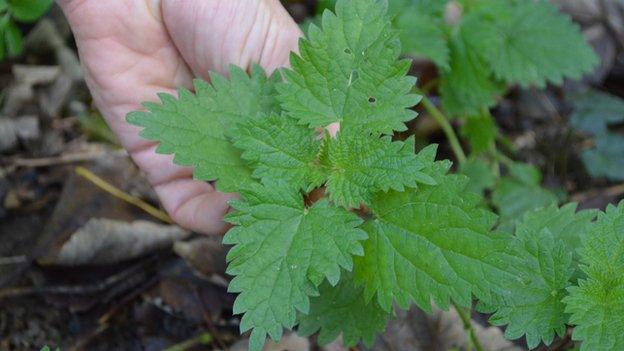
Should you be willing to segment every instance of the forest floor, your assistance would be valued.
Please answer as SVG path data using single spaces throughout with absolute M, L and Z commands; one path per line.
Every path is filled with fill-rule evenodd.
M 166 222 L 153 191 L 109 131 L 92 103 L 82 76 L 71 33 L 59 10 L 55 8 L 38 24 L 25 28 L 27 35 L 25 53 L 19 58 L 0 62 L 0 350 L 38 350 L 45 344 L 65 350 L 245 350 L 245 339 L 238 334 L 238 317 L 232 315 L 233 295 L 226 293 L 225 252 L 219 238 L 200 236 Z M 590 177 L 579 158 L 585 142 L 569 131 L 570 102 L 562 100 L 562 90 L 589 86 L 624 97 L 624 35 L 624 6 L 620 13 L 596 13 L 585 11 L 592 1 L 569 1 L 565 9 L 578 20 L 603 61 L 602 67 L 581 83 L 568 82 L 563 88 L 513 89 L 493 112 L 503 133 L 518 151 L 516 158 L 541 168 L 545 186 L 565 192 L 583 208 L 603 208 L 624 198 L 624 185 Z M 372 349 L 377 350 L 426 350 L 467 349 L 469 342 L 457 313 L 436 311 L 432 316 L 415 309 L 398 315 Z M 486 326 L 487 317 L 475 314 L 472 323 L 487 350 L 526 350 L 522 344 L 505 341 L 499 328 Z M 423 110 L 413 127 L 422 140 L 441 143 L 441 157 L 452 158 L 441 130 Z M 339 341 L 320 349 L 312 339 L 287 334 L 279 345 L 268 345 L 266 350 L 347 350 Z M 289 11 L 300 21 L 312 12 L 313 2 L 289 2 Z M 555 342 L 548 350 L 564 350 L 570 346 L 569 335 Z M 417 75 L 436 75 L 427 64 L 413 67 Z

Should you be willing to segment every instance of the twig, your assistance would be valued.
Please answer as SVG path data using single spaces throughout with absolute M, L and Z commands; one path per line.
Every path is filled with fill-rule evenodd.
M 459 163 L 461 164 L 465 162 L 467 158 L 465 153 L 453 128 L 450 123 L 448 119 L 431 101 L 427 96 L 423 94 L 422 103 L 425 109 L 436 121 L 440 125 L 444 132 L 450 144 L 452 150 Z
M 85 350 L 88 345 L 95 339 L 109 329 L 110 325 L 110 319 L 126 304 L 131 301 L 158 282 L 159 278 L 157 275 L 152 275 L 151 279 L 149 279 L 142 284 L 136 289 L 125 296 L 105 314 L 98 319 L 98 326 L 90 332 L 84 337 L 81 338 L 73 345 L 68 349 L 71 351 Z M 140 263 L 121 273 L 122 274 L 128 271 L 134 271 L 138 268 L 140 273 L 145 274 L 148 265 L 153 265 L 157 259 L 155 256 Z M 124 284 L 134 277 L 132 276 L 128 276 L 128 279 L 124 279 Z
M 390 351 L 396 351 L 394 347 L 388 339 L 385 334 L 383 334 L 383 333 L 379 335 L 381 340 L 386 348 L 387 349 Z M 360 350 L 355 349 L 354 351 L 358 351 Z
M 532 88 L 533 92 L 538 95 L 538 96 L 546 110 L 553 116 L 557 122 L 561 122 L 563 119 L 561 115 L 554 104 L 552 102 L 545 94 L 544 92 L 540 91 L 538 91 L 534 88 Z
M 79 175 L 85 178 L 103 190 L 116 197 L 139 208 L 154 217 L 166 223 L 174 224 L 174 221 L 164 212 L 156 208 L 144 201 L 136 197 L 130 195 L 117 188 L 103 179 L 94 174 L 94 173 L 83 167 L 77 166 L 74 171 Z
M 477 351 L 484 351 L 483 347 L 478 339 L 476 334 L 473 328 L 471 318 L 464 308 L 454 303 L 453 304 L 464 326 L 464 328 L 469 335 L 473 345 Z
M 432 90 L 437 87 L 440 81 L 439 77 L 431 80 L 420 88 L 420 91 L 425 94 L 429 93 Z
M 112 151 L 100 150 L 98 151 L 87 151 L 64 154 L 60 156 L 52 157 L 28 159 L 18 158 L 13 160 L 12 167 L 24 167 L 31 168 L 46 167 L 65 164 L 88 161 L 100 158 L 107 155 L 118 156 L 126 156 L 127 152 L 124 150 Z
M 550 345 L 548 349 L 553 351 L 560 350 L 568 350 L 573 343 L 571 339 L 572 335 L 572 328 L 568 327 L 564 336 L 562 337 L 556 342 Z
M 93 341 L 96 338 L 105 332 L 109 327 L 109 323 L 104 325 L 100 325 L 86 336 L 81 338 L 73 345 L 69 347 L 69 351 L 78 351 L 85 350 L 87 345 Z
M 196 286 L 192 288 L 194 292 L 196 298 L 201 308 L 204 319 L 205 320 L 209 330 L 214 336 L 215 341 L 218 346 L 222 349 L 226 349 L 225 343 L 221 339 L 215 326 L 213 322 L 211 314 L 201 295 L 201 292 L 199 287 Z
M 30 286 L 26 287 L 20 287 L 8 288 L 0 290 L 0 298 L 17 297 L 26 295 L 39 294 L 77 295 L 88 295 L 98 293 L 103 291 L 110 287 L 122 282 L 129 281 L 135 274 L 143 274 L 148 263 L 153 263 L 154 259 L 141 262 L 113 275 L 108 277 L 102 281 L 93 284 L 83 285 L 64 285 L 37 287 Z
M 20 256 L 0 257 L 0 265 L 12 265 L 26 263 L 28 262 L 28 257 L 25 255 L 18 255 Z
M 163 351 L 185 351 L 190 349 L 196 346 L 210 344 L 212 341 L 212 336 L 208 333 L 203 333 L 190 339 L 180 343 L 172 346 Z
M 590 198 L 593 198 L 598 196 L 603 195 L 610 197 L 616 197 L 624 194 L 624 184 L 620 184 L 606 188 L 600 189 L 593 189 L 586 192 L 578 193 L 571 196 L 571 201 L 580 203 Z
M 121 309 L 121 308 L 138 297 L 142 294 L 147 290 L 157 284 L 160 278 L 159 276 L 155 275 L 149 279 L 125 296 L 106 313 L 98 318 L 98 324 L 103 325 L 108 324 L 114 315 L 115 316 Z

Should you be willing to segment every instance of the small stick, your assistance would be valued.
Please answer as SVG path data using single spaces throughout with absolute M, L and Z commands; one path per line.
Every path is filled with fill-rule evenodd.
M 96 151 L 98 152 L 91 151 L 79 152 L 64 154 L 60 156 L 54 157 L 28 159 L 18 158 L 14 160 L 11 166 L 14 167 L 20 167 L 33 168 L 46 167 L 66 164 L 80 162 L 88 161 L 100 158 L 106 155 L 119 156 L 125 156 L 128 154 L 124 149 L 112 152 L 106 151 Z
M 473 327 L 471 317 L 467 311 L 471 310 L 465 310 L 463 307 L 459 306 L 453 302 L 453 304 L 464 326 L 464 328 L 469 335 L 473 345 L 477 351 L 484 351 L 483 347 L 478 339 Z
M 620 184 L 606 188 L 600 189 L 594 189 L 584 192 L 575 194 L 570 197 L 571 201 L 580 203 L 590 198 L 596 197 L 601 195 L 605 195 L 611 197 L 616 197 L 624 194 L 624 184 Z
M 18 255 L 20 256 L 0 257 L 0 265 L 13 265 L 17 264 L 26 263 L 28 262 L 28 257 L 25 255 Z
M 139 208 L 154 217 L 168 224 L 174 224 L 174 221 L 170 218 L 168 214 L 156 208 L 144 201 L 136 197 L 130 195 L 117 188 L 84 167 L 79 166 L 75 168 L 75 172 L 79 175 L 85 178 L 103 190 L 116 197 Z
M 7 288 L 0 290 L 0 299 L 24 296 L 24 295 L 43 294 L 72 295 L 87 295 L 101 292 L 116 284 L 126 281 L 132 278 L 132 276 L 139 274 L 143 274 L 146 266 L 146 262 L 140 262 L 140 263 L 120 272 L 108 277 L 102 281 L 93 284 L 85 285 L 68 285 L 48 286 L 38 287 L 32 286 Z M 149 260 L 148 262 L 153 262 L 153 260 Z
M 221 339 L 215 326 L 213 322 L 212 317 L 209 310 L 201 296 L 201 292 L 199 287 L 195 286 L 193 289 L 196 298 L 201 308 L 203 316 L 205 320 L 209 330 L 214 336 L 215 341 L 218 346 L 222 349 L 226 349 L 225 344 Z
M 425 109 L 434 120 L 440 125 L 448 140 L 452 150 L 458 161 L 461 164 L 465 163 L 467 158 L 465 152 L 464 152 L 458 137 L 448 119 L 433 103 L 427 96 L 423 94 L 422 103 Z
M 105 314 L 98 318 L 98 324 L 105 325 L 109 323 L 110 321 L 121 309 L 123 307 L 136 298 L 140 296 L 147 290 L 157 284 L 160 278 L 158 276 L 154 276 L 142 284 L 136 289 L 125 296 Z
M 104 325 L 100 325 L 86 336 L 79 339 L 74 345 L 70 346 L 69 351 L 78 351 L 85 350 L 86 346 L 90 343 L 96 338 L 105 332 L 109 327 L 109 323 Z

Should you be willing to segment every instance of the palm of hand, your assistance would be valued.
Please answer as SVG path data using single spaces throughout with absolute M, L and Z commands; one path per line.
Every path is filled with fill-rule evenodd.
M 59 0 L 73 30 L 85 71 L 85 76 L 96 105 L 139 167 L 143 170 L 159 196 L 165 208 L 176 222 L 185 227 L 202 233 L 222 233 L 226 228 L 221 219 L 228 209 L 227 201 L 234 195 L 216 192 L 210 184 L 192 179 L 192 169 L 177 166 L 172 163 L 172 156 L 155 154 L 156 145 L 139 137 L 137 128 L 126 123 L 125 117 L 128 112 L 140 109 L 142 101 L 154 101 L 158 92 L 175 93 L 175 88 L 181 86 L 190 88 L 194 75 L 206 79 L 209 70 L 225 74 L 230 63 L 246 68 L 252 63 L 259 63 L 269 72 L 287 63 L 289 52 L 296 48 L 300 31 L 277 0 L 125 0 L 105 1 L 83 0 Z

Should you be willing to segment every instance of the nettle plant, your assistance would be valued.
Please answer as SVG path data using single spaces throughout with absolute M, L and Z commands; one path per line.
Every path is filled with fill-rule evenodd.
M 564 77 L 579 78 L 585 73 L 591 72 L 598 62 L 598 58 L 584 40 L 578 27 L 566 16 L 560 13 L 555 6 L 543 0 L 391 0 L 389 4 L 388 12 L 396 29 L 405 54 L 433 62 L 440 73 L 439 87 L 443 110 L 454 118 L 474 118 L 484 114 L 484 108 L 493 107 L 508 87 L 512 85 L 545 87 L 547 83 L 561 84 Z M 323 8 L 334 8 L 336 0 L 320 0 Z
M 278 341 L 285 327 L 306 335 L 320 331 L 318 341 L 326 344 L 342 334 L 345 343 L 352 346 L 361 340 L 370 345 L 392 316 L 394 306 L 405 309 L 413 304 L 428 312 L 434 304 L 444 310 L 454 304 L 460 311 L 471 308 L 475 298 L 481 311 L 492 313 L 491 323 L 506 326 L 506 336 L 512 339 L 525 335 L 530 347 L 552 342 L 556 334 L 562 336 L 568 325 L 576 325 L 573 338 L 583 341 L 582 350 L 624 349 L 624 210 L 624 204 L 599 214 L 595 211 L 578 211 L 573 203 L 560 208 L 553 205 L 529 213 L 509 231 L 497 230 L 497 216 L 486 207 L 482 197 L 468 188 L 468 177 L 449 173 L 451 161 L 436 161 L 436 146 L 428 146 L 416 154 L 414 136 L 400 141 L 392 135 L 407 130 L 405 123 L 417 117 L 412 108 L 422 98 L 414 92 L 416 79 L 407 75 L 412 61 L 401 58 L 400 32 L 395 30 L 384 0 L 338 0 L 335 12 L 325 11 L 320 28 L 313 25 L 299 45 L 299 55 L 291 55 L 291 67 L 267 77 L 258 65 L 248 72 L 233 66 L 228 78 L 212 73 L 209 83 L 197 80 L 193 92 L 178 89 L 178 97 L 162 94 L 160 103 L 144 103 L 147 111 L 130 113 L 127 121 L 143 128 L 142 137 L 160 142 L 157 152 L 175 155 L 174 163 L 195 168 L 194 178 L 215 182 L 217 190 L 240 193 L 240 199 L 230 202 L 234 211 L 225 218 L 235 226 L 225 235 L 224 244 L 233 245 L 228 256 L 231 292 L 238 293 L 233 312 L 241 315 L 240 332 L 251 330 L 250 350 L 261 350 L 267 335 Z M 515 54 L 496 56 L 521 71 Z M 340 131 L 333 137 L 324 128 L 333 123 L 340 123 Z

